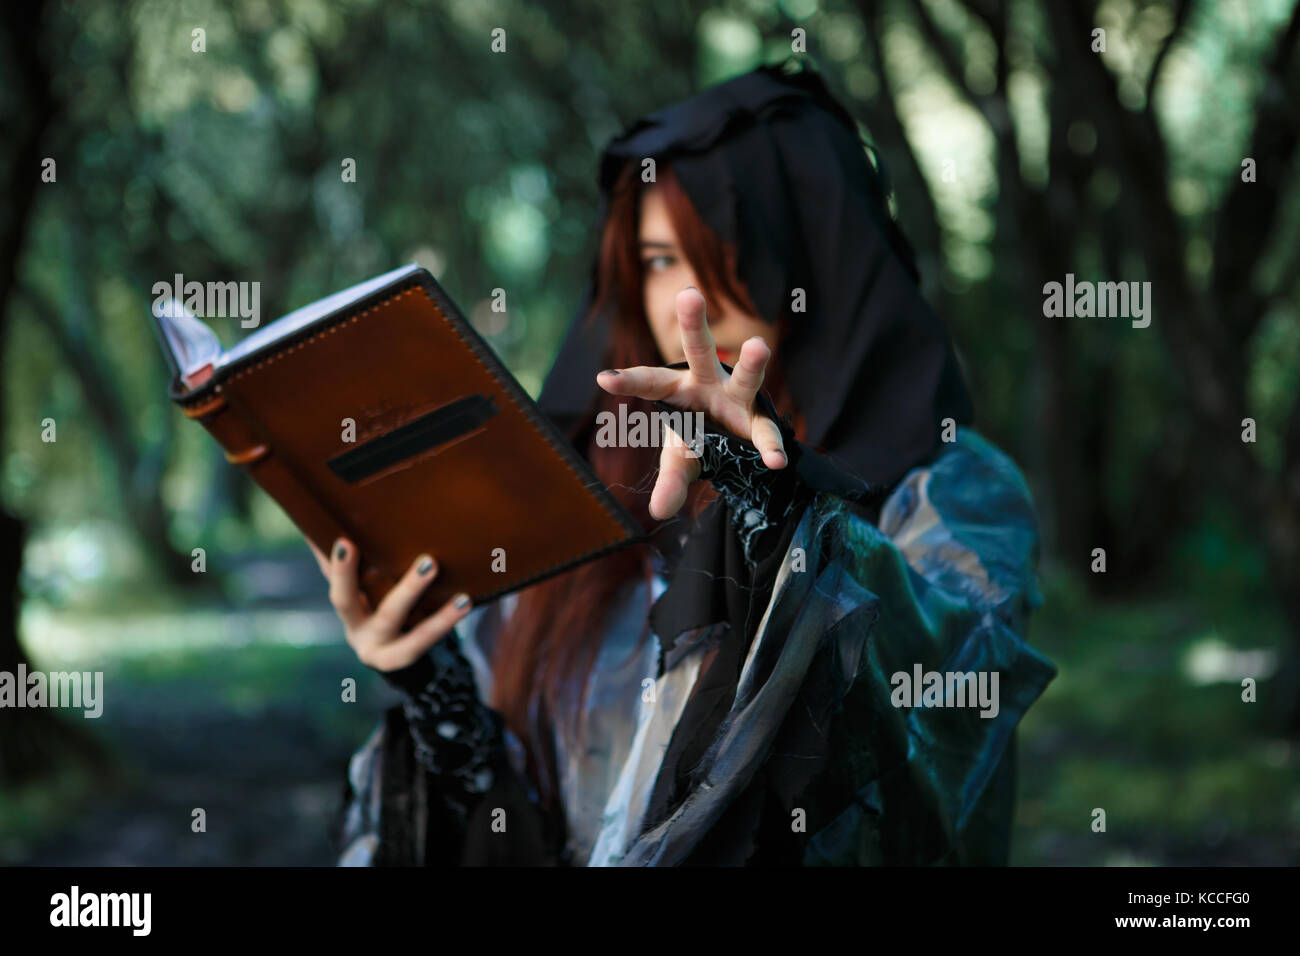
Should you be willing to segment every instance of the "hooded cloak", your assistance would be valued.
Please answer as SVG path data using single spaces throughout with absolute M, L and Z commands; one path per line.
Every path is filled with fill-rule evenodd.
M 775 323 L 784 312 L 793 320 L 778 357 L 806 427 L 806 442 L 867 482 L 888 486 L 936 453 L 944 418 L 964 425 L 974 418 L 970 400 L 943 324 L 921 296 L 909 247 L 888 213 L 882 179 L 870 163 L 853 118 L 830 94 L 818 73 L 763 66 L 639 120 L 606 147 L 599 163 L 599 232 L 604 230 L 614 184 L 624 164 L 649 158 L 669 163 L 701 218 L 726 241 L 736 243 L 739 273 L 763 321 Z M 596 268 L 539 398 L 540 407 L 572 437 L 593 414 L 597 371 L 606 367 L 611 318 L 608 312 L 584 323 L 596 290 Z
M 603 231 L 615 182 L 626 162 L 668 162 L 701 218 L 737 251 L 737 270 L 762 320 L 774 324 L 784 312 L 791 319 L 778 359 L 806 427 L 804 443 L 796 442 L 788 422 L 780 425 L 788 459 L 786 486 L 797 473 L 805 494 L 824 491 L 861 505 L 864 516 L 874 521 L 889 490 L 913 468 L 931 460 L 939 449 L 943 418 L 966 424 L 972 417 L 971 403 L 943 324 L 921 296 L 910 248 L 888 213 L 884 183 L 868 158 L 853 118 L 830 94 L 818 73 L 764 65 L 635 122 L 604 149 L 599 166 L 599 234 Z M 759 560 L 746 560 L 725 502 L 717 499 L 680 538 L 676 522 L 665 522 L 653 537 L 670 570 L 671 584 L 651 608 L 651 627 L 660 644 L 660 677 L 706 633 L 718 646 L 667 747 L 648 807 L 647 821 L 662 820 L 693 786 L 692 774 L 727 718 L 741 675 L 795 528 L 793 520 L 766 542 Z M 597 372 L 606 366 L 612 316 L 606 311 L 584 322 L 596 294 L 597 263 L 538 403 L 571 438 L 582 435 L 594 416 Z M 778 787 L 787 798 L 806 782 L 825 743 L 813 732 L 784 746 L 803 763 L 784 772 Z M 760 393 L 759 408 L 775 420 L 772 402 Z M 793 311 L 797 289 L 806 310 Z

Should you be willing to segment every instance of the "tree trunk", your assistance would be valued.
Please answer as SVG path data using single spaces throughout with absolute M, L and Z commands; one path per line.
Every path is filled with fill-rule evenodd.
M 41 146 L 55 113 L 50 64 L 44 56 L 43 28 L 48 5 L 38 0 L 16 4 L 0 22 L 0 50 L 13 73 L 2 78 L 19 97 L 17 117 L 4 117 L 3 126 L 10 149 L 6 151 L 6 201 L 0 204 L 0 369 L 4 361 L 11 302 L 26 231 L 40 186 Z M 105 768 L 103 753 L 94 738 L 75 726 L 56 719 L 49 709 L 0 708 L 0 787 L 9 788 L 44 776 L 58 768 L 70 753 L 89 759 L 100 769 Z M 0 670 L 16 675 L 17 666 L 30 663 L 20 641 L 21 572 L 26 530 L 22 520 L 8 512 L 0 501 Z M 4 447 L 3 425 L 5 416 L 0 388 L 0 450 Z

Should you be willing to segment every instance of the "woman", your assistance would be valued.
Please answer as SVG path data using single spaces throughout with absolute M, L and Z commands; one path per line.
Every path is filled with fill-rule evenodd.
M 1039 600 L 1034 584 L 1037 538 L 1032 503 L 1016 466 L 967 427 L 971 406 L 943 326 L 920 298 L 910 249 L 887 212 L 886 192 L 862 147 L 855 123 L 814 73 L 763 67 L 637 122 L 608 146 L 601 160 L 601 244 L 591 283 L 539 400 L 653 539 L 479 609 L 454 600 L 404 636 L 395 627 L 436 572 L 436 556 L 418 562 L 373 613 L 356 587 L 357 549 L 343 540 L 329 557 L 316 552 L 352 647 L 405 696 L 351 761 L 341 835 L 343 864 L 780 865 L 907 863 L 1006 863 L 1014 795 L 1014 727 L 1056 672 L 1023 638 L 1027 613 Z M 693 447 L 613 448 L 598 423 L 622 402 L 633 410 L 705 412 L 708 431 Z

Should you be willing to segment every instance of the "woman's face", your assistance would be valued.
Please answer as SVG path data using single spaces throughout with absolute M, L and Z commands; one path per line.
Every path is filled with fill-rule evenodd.
M 642 191 L 640 203 L 640 249 L 644 278 L 644 305 L 655 341 L 666 364 L 685 360 L 675 309 L 675 296 L 689 286 L 699 286 L 694 271 L 682 253 L 660 189 L 651 187 Z M 772 326 L 729 301 L 707 301 L 707 313 L 709 328 L 717 347 L 720 360 L 733 366 L 744 341 L 755 336 L 762 337 L 771 350 L 775 350 L 776 340 Z

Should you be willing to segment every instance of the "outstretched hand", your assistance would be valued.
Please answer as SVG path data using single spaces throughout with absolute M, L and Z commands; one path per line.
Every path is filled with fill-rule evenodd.
M 688 369 L 674 369 L 642 366 L 598 372 L 597 384 L 611 394 L 660 401 L 683 411 L 702 412 L 736 436 L 751 441 L 769 469 L 785 468 L 787 461 L 780 430 L 775 422 L 758 410 L 755 400 L 772 353 L 762 338 L 756 336 L 744 342 L 731 375 L 722 367 L 708 326 L 703 295 L 692 286 L 677 294 L 675 304 L 679 329 Z M 680 441 L 665 442 L 660 457 L 660 469 L 650 500 L 650 515 L 660 521 L 675 515 L 684 505 L 690 483 L 700 477 L 701 465 L 698 455 Z

